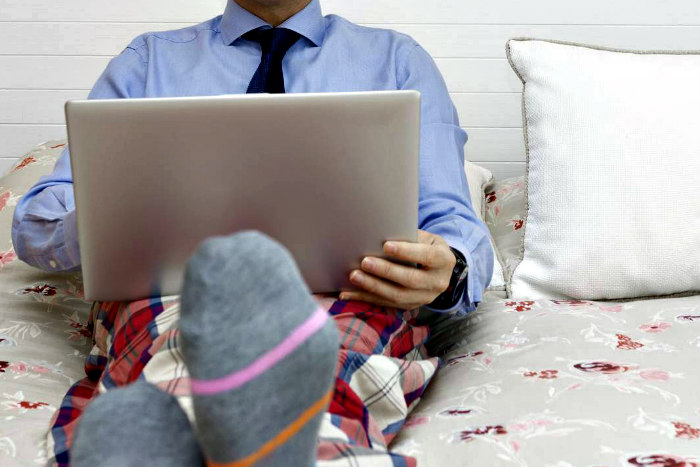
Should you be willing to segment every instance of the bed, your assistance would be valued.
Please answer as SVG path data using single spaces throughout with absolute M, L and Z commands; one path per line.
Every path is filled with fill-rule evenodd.
M 692 467 L 700 465 L 700 296 L 619 303 L 581 300 L 510 300 L 499 283 L 491 287 L 478 311 L 463 319 L 443 321 L 435 327 L 430 350 L 442 356 L 443 366 L 392 446 L 396 451 L 416 457 L 420 466 L 534 466 L 629 465 Z M 69 385 L 84 376 L 83 363 L 92 343 L 87 323 L 91 304 L 82 300 L 80 276 L 44 274 L 15 259 L 10 239 L 11 212 L 16 201 L 40 176 L 49 172 L 66 141 L 51 141 L 34 148 L 0 180 L 0 410 L 2 418 L 0 433 L 0 464 L 9 466 L 44 465 L 51 448 L 47 429 Z M 507 276 L 522 235 L 524 177 L 495 181 L 482 174 L 479 191 L 483 193 L 484 215 Z

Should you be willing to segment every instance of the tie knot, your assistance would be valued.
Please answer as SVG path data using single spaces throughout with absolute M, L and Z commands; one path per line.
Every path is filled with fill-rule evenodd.
M 261 43 L 262 54 L 271 54 L 283 57 L 287 52 L 299 39 L 300 35 L 294 31 L 284 28 L 263 28 L 248 32 L 243 36 L 245 39 Z

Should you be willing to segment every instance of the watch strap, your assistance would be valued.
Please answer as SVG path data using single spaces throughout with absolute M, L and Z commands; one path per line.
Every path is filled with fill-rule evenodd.
M 466 259 L 460 251 L 450 247 L 451 250 L 455 256 L 456 262 L 452 274 L 449 287 L 428 306 L 431 308 L 439 310 L 446 310 L 455 306 L 461 299 L 467 282 L 468 270 Z

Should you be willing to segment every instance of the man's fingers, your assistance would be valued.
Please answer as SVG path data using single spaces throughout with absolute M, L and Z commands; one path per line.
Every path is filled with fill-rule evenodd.
M 425 244 L 435 244 L 442 238 L 436 235 L 435 235 L 423 230 L 419 230 L 418 233 L 418 243 Z
M 447 248 L 442 248 L 437 245 L 418 243 L 390 241 L 385 243 L 384 248 L 384 253 L 393 258 L 409 262 L 416 263 L 429 268 L 438 268 L 446 266 L 449 262 L 451 251 Z
M 439 284 L 432 284 L 435 280 L 433 276 L 427 271 L 408 266 L 400 265 L 384 259 L 373 257 L 366 257 L 361 264 L 361 269 L 377 277 L 388 280 L 407 288 L 415 290 L 422 289 L 427 289 L 433 286 L 437 287 Z
M 420 303 L 422 291 L 410 290 L 398 285 L 393 284 L 359 270 L 355 270 L 350 275 L 350 280 L 354 285 L 371 294 L 379 297 L 389 303 L 396 304 L 400 306 L 411 303 Z

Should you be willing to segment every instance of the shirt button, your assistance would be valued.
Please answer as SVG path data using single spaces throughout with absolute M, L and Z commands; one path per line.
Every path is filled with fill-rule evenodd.
M 54 268 L 54 270 L 57 266 L 57 264 L 55 260 L 50 260 L 49 264 L 51 268 Z

